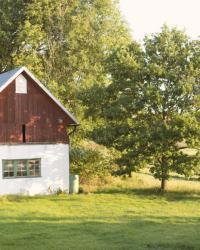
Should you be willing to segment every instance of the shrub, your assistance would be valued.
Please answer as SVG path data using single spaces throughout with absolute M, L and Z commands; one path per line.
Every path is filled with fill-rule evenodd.
M 89 183 L 93 178 L 93 180 L 97 178 L 101 180 L 102 180 L 107 176 L 111 174 L 116 168 L 116 164 L 114 162 L 117 155 L 117 151 L 108 149 L 107 148 L 92 141 L 86 140 L 82 140 L 79 144 L 71 148 L 70 153 L 70 163 L 71 161 L 70 169 L 71 173 L 75 173 L 80 175 L 80 182 L 83 183 Z

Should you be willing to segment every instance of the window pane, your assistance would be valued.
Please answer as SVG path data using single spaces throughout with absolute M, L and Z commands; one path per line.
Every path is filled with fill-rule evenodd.
M 17 160 L 16 168 L 17 172 L 16 170 L 17 174 L 17 177 L 20 177 L 27 176 L 26 161 L 27 160 L 19 160 L 18 162 Z
M 32 159 L 34 160 L 29 160 L 28 163 L 29 172 L 30 176 L 31 176 L 35 177 L 40 176 L 40 160 L 38 159 Z
M 27 160 L 29 159 L 26 159 L 22 160 L 4 160 L 2 161 L 3 169 L 3 177 L 6 178 L 32 177 L 40 177 L 41 175 L 41 171 L 40 164 L 41 160 L 39 159 L 35 159 Z
M 3 173 L 4 178 L 5 177 L 13 177 L 14 175 L 14 166 L 13 161 L 5 161 Z

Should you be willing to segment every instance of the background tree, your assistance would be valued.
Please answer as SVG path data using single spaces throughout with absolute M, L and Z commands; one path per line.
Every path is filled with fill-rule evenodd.
M 11 1 L 9 0 L 0 0 L 0 72 L 14 68 L 13 67 L 13 62 L 12 53 L 15 52 L 19 45 L 17 42 L 16 38 L 18 29 L 21 24 L 24 20 L 25 19 L 25 15 L 24 13 L 25 7 L 28 1 L 22 0 Z
M 119 47 L 131 40 L 130 36 L 122 20 L 116 3 L 111 0 L 97 0 L 93 1 L 71 0 L 66 1 L 64 0 L 41 0 L 23 1 L 19 0 L 14 5 L 12 1 L 4 0 L 0 8 L 3 20 L 2 27 L 2 36 L 0 36 L 0 40 L 2 56 L 2 63 L 9 59 L 9 64 L 4 63 L 3 70 L 18 66 L 25 65 L 45 83 L 46 83 L 52 92 L 74 111 L 77 100 L 76 96 L 80 88 L 90 86 L 96 82 L 100 82 L 104 83 L 108 81 L 104 66 L 104 62 L 114 47 Z

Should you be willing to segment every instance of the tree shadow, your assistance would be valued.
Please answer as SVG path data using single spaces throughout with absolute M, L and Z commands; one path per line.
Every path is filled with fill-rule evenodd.
M 64 217 L 47 217 L 39 218 L 32 216 L 11 218 L 7 218 L 6 222 L 1 221 L 0 226 L 1 237 L 0 238 L 0 249 L 5 250 L 18 249 L 22 250 L 27 249 L 33 250 L 40 249 L 44 250 L 83 249 L 123 249 L 146 250 L 150 249 L 159 250 L 196 250 L 200 248 L 199 234 L 200 226 L 199 218 L 195 217 L 190 218 L 182 217 L 162 217 L 150 216 L 141 217 L 128 215 L 127 217 L 118 217 L 114 223 L 101 216 L 101 220 L 97 217 L 93 220 L 88 218 L 84 219 Z
M 6 195 L 0 196 L 0 201 L 16 202 L 23 202 L 35 200 L 44 199 L 50 197 L 50 195 L 48 196 L 40 195 L 30 196 L 26 195 L 22 195 L 18 194 L 20 195 Z M 55 200 L 57 196 L 55 195 L 51 195 L 53 199 L 55 196 Z
M 187 181 L 200 182 L 199 177 L 194 177 L 188 178 L 188 179 L 183 176 L 171 176 L 170 178 L 173 180 L 180 180 Z
M 200 182 L 200 178 L 198 176 L 194 177 L 187 178 L 184 176 L 171 174 L 170 176 L 170 180 L 175 180 L 186 181 L 190 181 L 199 183 Z M 154 177 L 152 176 L 154 175 L 149 172 L 138 172 L 141 173 L 143 175 L 149 176 Z
M 105 189 L 99 190 L 94 193 L 99 194 L 120 194 L 133 195 L 138 196 L 142 198 L 152 199 L 159 198 L 164 198 L 168 201 L 179 201 L 183 200 L 192 201 L 199 201 L 200 199 L 200 191 L 196 192 L 188 191 L 180 191 L 182 190 L 173 191 L 169 190 L 165 192 L 161 192 L 159 188 L 139 188 L 141 189 L 135 188 L 124 188 L 116 189 L 118 188 L 115 188 L 111 189 Z

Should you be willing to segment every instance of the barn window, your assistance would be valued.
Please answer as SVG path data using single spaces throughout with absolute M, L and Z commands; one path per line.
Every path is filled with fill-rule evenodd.
M 3 178 L 15 178 L 34 177 L 40 177 L 41 175 L 41 159 L 24 159 L 20 160 L 4 160 L 2 161 L 3 169 Z
M 16 83 L 15 85 L 16 89 L 16 93 L 23 94 L 27 94 L 27 80 L 21 73 L 16 79 Z

